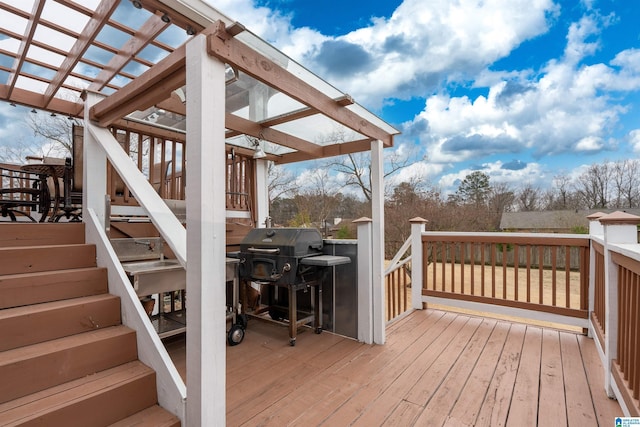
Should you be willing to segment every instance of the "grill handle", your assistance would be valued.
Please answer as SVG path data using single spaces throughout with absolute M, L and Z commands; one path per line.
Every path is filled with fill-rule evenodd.
M 250 247 L 246 249 L 249 250 L 247 251 L 254 253 L 269 254 L 276 255 L 280 253 L 280 248 L 276 248 L 268 249 L 260 248 Z

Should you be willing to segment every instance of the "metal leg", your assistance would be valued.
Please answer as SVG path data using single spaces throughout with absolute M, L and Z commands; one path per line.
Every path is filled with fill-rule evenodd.
M 297 332 L 297 292 L 294 286 L 288 286 L 289 292 L 289 329 L 290 345 L 295 347 Z
M 320 334 L 322 331 L 322 315 L 323 311 L 322 306 L 322 281 L 318 281 L 312 294 L 312 304 L 314 312 L 314 325 L 315 333 Z

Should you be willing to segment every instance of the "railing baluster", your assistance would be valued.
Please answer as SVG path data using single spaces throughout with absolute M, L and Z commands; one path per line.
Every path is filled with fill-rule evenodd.
M 465 253 L 465 246 L 464 242 L 459 244 L 460 250 L 460 275 L 461 289 L 461 293 L 464 294 L 465 292 L 464 270 L 466 262 Z
M 544 248 L 540 245 L 538 247 L 538 260 L 539 282 L 539 299 L 538 304 L 544 304 L 544 263 L 543 252 Z
M 485 297 L 485 267 L 486 269 L 485 260 L 486 244 L 481 242 L 480 246 L 481 266 L 481 296 Z
M 526 284 L 527 302 L 531 302 L 531 246 L 527 244 L 526 249 Z
M 494 243 L 491 243 L 491 261 L 492 283 L 492 298 L 495 298 L 496 288 L 495 268 L 496 262 L 496 247 Z
M 471 267 L 470 274 L 471 290 L 471 294 L 475 296 L 475 267 L 476 249 L 476 245 L 473 241 L 471 244 L 470 251 L 470 259 Z
M 517 245 L 514 245 L 514 277 L 513 283 L 514 287 L 514 300 L 518 301 L 519 299 L 518 295 L 519 287 L 518 277 L 519 257 L 519 245 L 515 244 Z
M 565 283 L 566 303 L 566 307 L 571 307 L 571 300 L 570 302 L 571 292 L 570 286 L 571 284 L 570 276 L 571 268 L 570 270 L 571 262 L 570 258 L 571 254 L 570 247 L 565 245 L 565 267 L 564 265 L 565 271 Z
M 552 306 L 556 307 L 557 285 L 557 279 L 556 275 L 557 267 L 557 247 L 551 247 L 551 260 L 552 282 Z

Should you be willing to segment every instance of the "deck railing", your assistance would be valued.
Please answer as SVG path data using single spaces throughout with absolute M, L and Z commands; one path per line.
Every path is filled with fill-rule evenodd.
M 588 314 L 589 237 L 580 235 L 503 233 L 452 233 L 426 232 L 422 234 L 423 272 L 422 296 L 461 301 L 484 305 L 476 307 L 486 311 L 501 311 L 498 306 L 511 309 L 509 313 L 527 317 L 532 314 L 538 319 L 541 312 L 553 315 L 556 321 L 565 321 L 569 324 L 586 327 Z
M 638 405 L 640 394 L 640 271 L 640 261 L 613 251 L 611 260 L 617 265 L 618 273 L 618 307 L 617 314 L 618 320 L 617 349 L 617 358 L 614 362 L 613 372 L 619 387 L 623 388 L 625 397 L 628 401 L 627 406 L 635 407 L 634 416 L 639 416 Z
M 411 246 L 411 239 L 409 238 L 403 245 L 398 252 L 385 268 L 385 288 L 386 308 L 385 317 L 387 322 L 406 312 L 410 307 L 410 297 L 409 288 L 411 284 L 411 255 L 409 250 Z
M 593 310 L 591 313 L 591 318 L 595 334 L 602 348 L 604 344 L 606 324 L 605 277 L 604 246 L 592 240 L 592 249 L 594 253 L 594 275 L 593 279 L 594 287 Z
M 184 141 L 179 138 L 175 138 L 162 134 L 152 134 L 146 131 L 112 127 L 111 132 L 127 154 L 132 159 L 147 178 L 157 192 L 163 199 L 184 200 L 186 181 L 185 177 L 186 163 Z M 255 181 L 251 155 L 233 150 L 229 150 L 227 154 L 226 166 L 227 170 L 226 193 L 226 205 L 227 211 L 235 211 L 236 220 L 252 223 L 251 215 L 253 204 L 252 194 Z M 110 163 L 107 169 L 107 191 L 110 196 L 112 205 L 138 205 L 131 191 Z M 82 127 L 74 136 L 74 144 L 82 143 Z
M 590 216 L 590 235 L 574 235 L 507 233 L 451 233 L 427 232 L 415 224 L 412 228 L 412 307 L 419 308 L 424 304 L 435 303 L 497 314 L 502 314 L 583 327 L 595 340 L 604 370 L 604 388 L 608 395 L 618 400 L 625 416 L 640 417 L 640 247 L 638 243 L 637 228 L 640 218 L 620 211 L 608 215 L 596 214 Z

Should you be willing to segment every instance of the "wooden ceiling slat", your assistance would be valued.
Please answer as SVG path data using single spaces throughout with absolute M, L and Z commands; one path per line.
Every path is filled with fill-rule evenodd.
M 132 58 L 149 45 L 149 42 L 167 28 L 170 24 L 162 21 L 160 16 L 156 14 L 151 16 L 143 25 L 137 33 L 129 40 L 125 44 L 122 48 L 96 77 L 93 82 L 89 87 L 89 90 L 99 91 L 132 60 Z
M 118 5 L 119 0 L 102 0 L 95 12 L 83 30 L 83 31 L 66 57 L 55 76 L 47 88 L 44 95 L 45 101 L 45 106 L 49 103 L 75 66 L 97 36 L 100 31 L 104 26 L 106 22 Z
M 32 40 L 45 3 L 45 0 L 37 0 L 33 5 L 31 13 L 26 27 L 24 36 L 17 51 L 17 53 L 12 69 L 14 70 L 9 76 L 7 83 L 9 90 L 8 96 L 10 97 L 22 68 L 28 48 Z
M 271 87 L 312 108 L 322 112 L 326 116 L 363 135 L 380 140 L 387 146 L 393 146 L 393 136 L 351 111 L 309 84 L 298 78 L 265 56 L 260 54 L 227 33 L 223 23 L 219 20 L 212 31 L 207 30 L 207 49 L 209 54 L 263 82 Z

